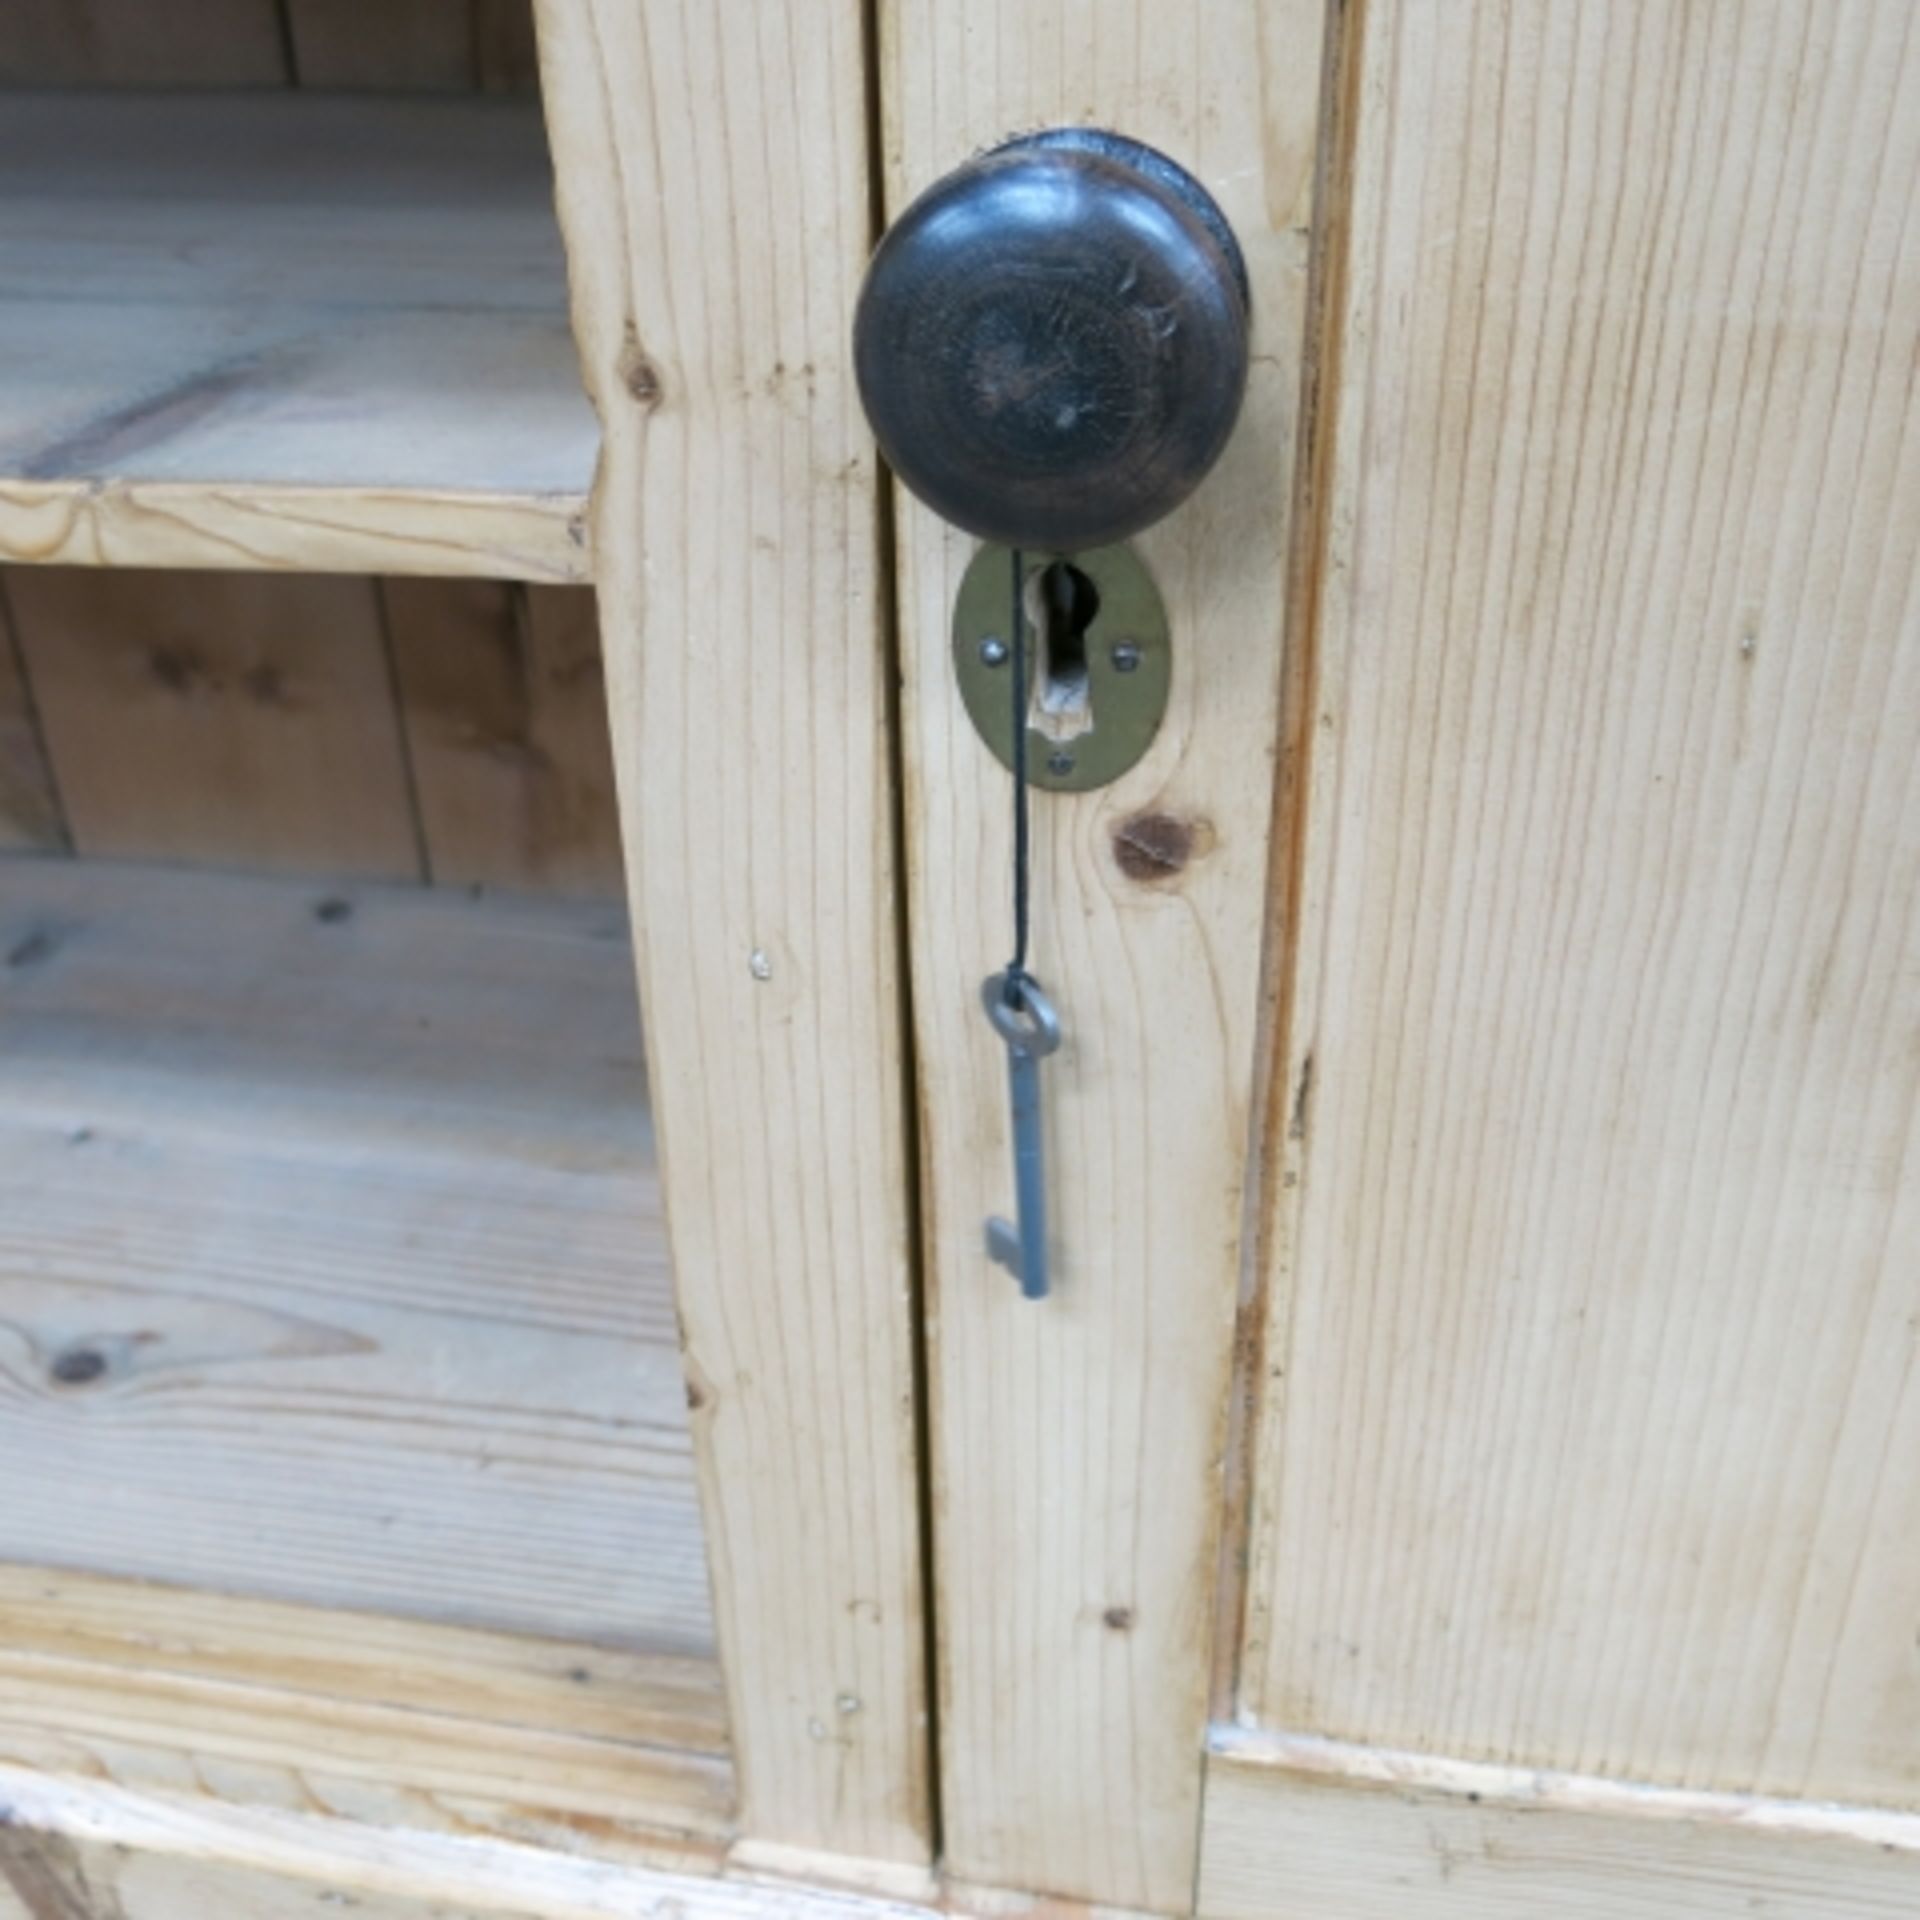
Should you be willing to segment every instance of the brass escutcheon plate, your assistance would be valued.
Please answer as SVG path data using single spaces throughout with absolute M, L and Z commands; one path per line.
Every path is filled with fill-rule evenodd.
M 1165 606 L 1145 565 L 1128 545 L 1118 544 L 1065 555 L 1023 551 L 1023 598 L 1028 608 L 1028 778 L 1036 789 L 1078 793 L 1105 786 L 1136 766 L 1151 745 L 1165 716 L 1171 684 L 1171 645 Z M 955 605 L 952 647 L 955 676 L 974 727 L 1004 767 L 1012 768 L 1011 549 L 990 544 L 978 550 L 963 577 Z M 1034 583 L 1055 561 L 1066 561 L 1087 577 L 1098 596 L 1098 608 L 1084 630 L 1084 730 L 1065 740 L 1032 723 L 1049 669 L 1047 640 L 1033 623 Z

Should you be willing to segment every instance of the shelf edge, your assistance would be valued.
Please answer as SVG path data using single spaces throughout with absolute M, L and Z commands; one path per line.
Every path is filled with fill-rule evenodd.
M 0 479 L 0 563 L 13 564 L 358 573 L 504 579 L 563 584 L 589 584 L 593 576 L 585 492 L 526 495 L 351 487 L 304 487 L 273 484 Z

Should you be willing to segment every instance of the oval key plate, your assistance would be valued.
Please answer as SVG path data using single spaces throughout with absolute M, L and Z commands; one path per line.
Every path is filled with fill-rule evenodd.
M 1107 785 L 1137 764 L 1155 737 L 1165 714 L 1171 683 L 1171 646 L 1164 604 L 1144 564 L 1127 545 L 1114 545 L 1069 555 L 1023 554 L 1028 656 L 1028 777 L 1033 786 L 1054 791 L 1083 792 Z M 952 654 L 957 679 L 973 726 L 1004 766 L 1012 767 L 1011 549 L 989 545 L 976 552 L 963 577 L 955 605 Z M 1080 580 L 1049 573 L 1062 566 L 1077 571 Z

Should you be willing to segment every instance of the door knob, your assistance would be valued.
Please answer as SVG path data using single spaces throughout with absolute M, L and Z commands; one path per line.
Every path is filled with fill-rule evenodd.
M 1248 367 L 1249 291 L 1243 255 L 1218 205 L 1186 170 L 1153 149 L 1116 134 L 1076 127 L 1024 136 L 969 161 L 924 192 L 888 231 L 873 258 L 855 311 L 854 360 L 862 400 L 884 456 L 901 480 L 940 515 L 988 542 L 1065 553 L 1122 540 L 1163 517 L 1191 494 L 1225 447 L 1241 403 Z

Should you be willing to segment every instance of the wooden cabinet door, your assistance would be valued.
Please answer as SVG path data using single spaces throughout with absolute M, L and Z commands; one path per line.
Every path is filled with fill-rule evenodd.
M 583 341 L 608 440 L 596 511 L 615 731 L 629 787 L 680 797 L 630 818 L 650 992 L 693 1016 L 657 1029 L 661 1105 L 748 1829 L 764 1862 L 857 1853 L 918 1884 L 936 1844 L 951 1881 L 1212 1917 L 1895 1915 L 1920 1909 L 1920 1175 L 1908 1164 L 1920 1091 L 1920 429 L 1920 31 L 1905 0 L 719 0 L 547 0 L 540 15 Z M 1240 431 L 1196 497 L 1136 543 L 1170 610 L 1177 664 L 1167 722 L 1144 760 L 1110 788 L 1035 801 L 1035 960 L 1069 1036 L 1045 1070 L 1057 1292 L 1029 1303 L 983 1253 L 981 1222 L 1007 1205 L 1006 1061 L 977 996 L 1007 954 L 1011 797 L 953 686 L 949 621 L 971 545 L 879 475 L 848 377 L 851 307 L 876 229 L 937 176 L 1010 132 L 1098 123 L 1159 145 L 1207 183 L 1238 230 L 1252 275 L 1254 372 Z
M 1243 1612 L 1208 1769 L 1200 1908 L 1215 1919 L 1300 1912 L 1328 1920 L 1890 1915 L 1920 1911 L 1920 404 L 1920 25 L 1905 0 L 1677 6 L 1662 0 L 1374 0 L 1335 11 L 1320 490 L 1306 530 L 1289 873 L 1283 879 L 1275 1129 L 1268 1140 Z
M 984 146 L 1024 129 L 1077 122 L 1104 125 L 1159 146 L 1205 181 L 1238 231 L 1252 278 L 1254 367 L 1244 412 L 1224 460 L 1189 503 L 1135 542 L 1170 611 L 1175 661 L 1169 714 L 1145 759 L 1110 787 L 1034 798 L 1034 968 L 1063 1015 L 1066 1043 L 1044 1066 L 1055 1292 L 1036 1304 L 984 1256 L 981 1223 L 1010 1203 L 1005 1049 L 980 1016 L 980 983 L 1007 962 L 1012 814 L 1009 778 L 970 726 L 950 664 L 953 600 L 976 544 L 895 489 L 909 927 L 922 1162 L 942 1833 L 954 1877 L 1175 1913 L 1192 1895 L 1247 1143 L 1255 1085 L 1290 499 L 1308 257 L 1323 0 L 880 0 L 878 86 L 887 214 Z

